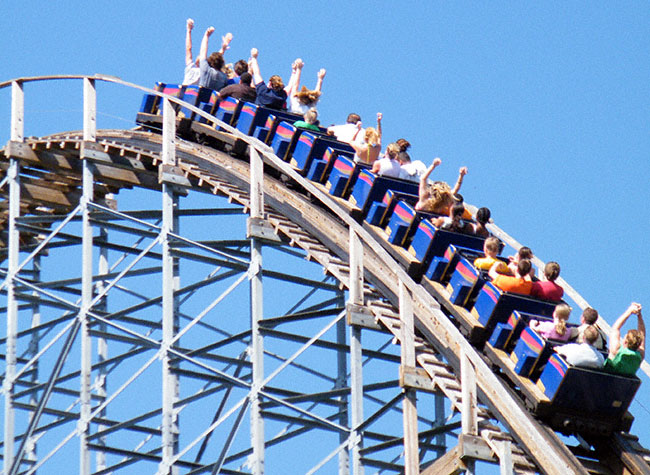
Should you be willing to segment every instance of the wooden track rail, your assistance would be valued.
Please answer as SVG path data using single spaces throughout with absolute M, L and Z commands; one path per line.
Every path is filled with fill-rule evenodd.
M 281 181 L 268 177 L 264 178 L 265 216 L 277 235 L 287 242 L 302 249 L 345 287 L 350 288 L 349 247 L 349 229 L 353 229 L 362 241 L 366 307 L 373 320 L 360 323 L 374 330 L 393 333 L 396 343 L 400 342 L 401 326 L 398 309 L 400 281 L 412 295 L 417 335 L 415 346 L 418 366 L 413 374 L 405 374 L 411 385 L 419 390 L 438 391 L 445 395 L 454 411 L 462 411 L 461 370 L 461 354 L 465 355 L 475 370 L 479 404 L 479 433 L 473 442 L 484 448 L 488 458 L 497 458 L 506 444 L 517 473 L 650 473 L 648 453 L 632 435 L 618 434 L 596 444 L 601 450 L 589 451 L 567 446 L 561 438 L 530 414 L 511 388 L 497 376 L 481 354 L 469 344 L 449 319 L 436 299 L 422 286 L 413 281 L 386 250 L 383 243 L 352 219 L 343 206 L 327 194 L 324 188 L 305 179 L 278 158 L 263 144 L 246 138 L 262 155 L 265 162 L 290 179 L 293 188 L 289 188 Z M 96 184 L 96 201 L 114 207 L 113 195 L 124 188 L 140 187 L 160 191 L 162 136 L 138 130 L 98 130 L 95 143 L 84 141 L 80 131 L 8 143 L 2 152 L 5 156 L 19 159 L 21 166 L 21 216 L 69 212 L 77 205 L 81 195 L 81 153 L 92 159 Z M 250 205 L 249 186 L 250 173 L 248 163 L 221 151 L 177 139 L 175 152 L 178 163 L 173 171 L 179 188 L 189 188 L 227 197 L 247 209 Z M 27 233 L 24 240 L 38 242 L 39 233 Z M 0 192 L 6 206 L 7 189 L 3 187 Z M 298 192 L 296 188 L 307 192 L 309 196 Z M 0 231 L 6 226 L 2 219 Z

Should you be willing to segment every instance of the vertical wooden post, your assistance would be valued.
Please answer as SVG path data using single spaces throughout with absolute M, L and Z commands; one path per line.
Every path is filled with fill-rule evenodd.
M 255 232 L 250 232 L 251 249 L 250 272 L 251 330 L 251 351 L 252 373 L 251 402 L 251 444 L 253 449 L 251 470 L 254 475 L 262 475 L 265 470 L 265 446 L 264 421 L 261 411 L 260 393 L 264 379 L 264 344 L 263 335 L 260 330 L 260 323 L 263 318 L 262 252 L 262 241 L 258 239 Z M 263 217 L 264 206 L 263 183 L 263 161 L 257 150 L 249 146 L 250 166 L 250 223 L 259 222 Z M 249 225 L 249 230 L 253 229 L 253 225 Z
M 92 344 L 88 315 L 93 298 L 93 233 L 90 221 L 90 205 L 94 197 L 94 179 L 90 161 L 82 154 L 83 163 L 82 178 L 83 193 L 82 198 L 82 256 L 81 309 L 79 313 L 81 342 L 80 400 L 80 415 L 79 424 L 80 446 L 80 460 L 79 471 L 80 475 L 89 475 L 91 471 L 91 460 L 88 442 L 90 434 L 91 396 Z M 85 77 L 83 84 L 84 107 L 83 112 L 83 136 L 84 142 L 94 142 L 96 138 L 96 93 L 94 80 Z
M 165 475 L 173 473 L 177 470 L 172 466 L 172 460 L 178 449 L 178 434 L 177 413 L 174 404 L 178 397 L 178 378 L 174 374 L 170 349 L 177 325 L 176 300 L 174 296 L 174 292 L 177 281 L 175 260 L 171 252 L 170 239 L 170 233 L 177 232 L 174 209 L 178 206 L 178 198 L 172 184 L 163 180 L 162 187 L 162 288 L 162 436 L 162 458 L 158 472 Z M 175 113 L 170 100 L 164 97 L 163 110 L 163 132 L 162 157 L 163 167 L 172 167 L 176 165 L 175 152 Z
M 363 467 L 361 460 L 362 437 L 358 428 L 363 421 L 363 389 L 361 328 L 356 325 L 350 325 L 350 334 L 351 396 L 350 400 L 351 428 L 350 440 L 352 473 L 358 475 L 363 475 Z M 350 245 L 350 272 L 349 305 L 358 306 L 363 305 L 363 250 L 361 242 L 354 230 L 350 229 L 349 239 Z
M 405 388 L 403 403 L 403 429 L 404 435 L 405 469 L 406 475 L 415 475 L 419 473 L 419 446 L 418 442 L 417 397 L 416 390 L 411 388 Z M 413 307 L 411 294 L 400 279 L 399 286 L 399 309 L 401 325 L 401 366 L 403 371 L 413 370 L 416 364 Z
M 16 347 L 17 342 L 18 304 L 16 297 L 16 287 L 14 279 L 19 263 L 19 241 L 20 237 L 17 222 L 20 215 L 20 165 L 17 158 L 11 157 L 7 174 L 9 182 L 9 219 L 8 242 L 8 266 L 6 339 L 5 374 L 3 381 L 3 389 L 5 394 L 4 415 L 4 452 L 3 461 L 5 473 L 9 473 L 14 462 L 14 438 L 15 422 L 14 399 L 14 388 L 17 358 Z M 12 82 L 11 133 L 10 138 L 12 142 L 22 142 L 24 138 L 24 94 L 22 82 Z

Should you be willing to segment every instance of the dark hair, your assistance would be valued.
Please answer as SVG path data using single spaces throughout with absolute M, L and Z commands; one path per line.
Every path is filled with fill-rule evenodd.
M 398 155 L 398 161 L 403 164 L 410 163 L 411 161 L 410 155 L 405 151 L 400 151 Z M 399 143 L 396 144 L 399 146 Z
M 235 64 L 233 68 L 235 73 L 236 74 L 241 77 L 244 73 L 248 72 L 248 64 L 245 60 L 241 59 L 235 63 Z
M 587 308 L 583 310 L 582 317 L 587 324 L 592 325 L 596 323 L 598 319 L 598 313 L 594 308 L 588 307 Z
M 241 84 L 250 85 L 252 81 L 252 76 L 249 72 L 245 72 L 241 74 L 240 78 L 240 82 Z
M 406 152 L 411 145 L 406 139 L 402 138 L 401 138 L 396 141 L 396 142 L 399 147 L 401 152 Z
M 517 271 L 521 277 L 523 277 L 527 275 L 530 271 L 532 267 L 531 261 L 528 259 L 522 259 L 518 262 Z
M 462 203 L 464 202 L 464 198 L 460 193 L 456 193 L 452 195 L 453 200 L 458 203 Z
M 560 266 L 557 262 L 551 261 L 545 265 L 544 274 L 547 280 L 553 282 L 559 277 L 560 273 Z
M 361 118 L 358 114 L 354 113 L 350 113 L 347 118 L 346 122 L 348 123 L 355 124 L 362 120 L 361 119 Z
M 463 202 L 457 202 L 452 206 L 451 211 L 451 216 L 454 217 L 462 217 L 463 214 L 465 209 L 462 203 Z
M 208 64 L 214 69 L 218 71 L 220 71 L 224 65 L 224 59 L 222 54 L 218 52 L 213 52 L 207 59 Z
M 479 208 L 476 214 L 476 221 L 484 225 L 488 223 L 491 217 L 491 213 L 489 209 L 485 207 Z
M 519 249 L 518 253 L 519 259 L 532 259 L 533 255 L 533 254 L 532 250 L 528 247 L 524 246 Z

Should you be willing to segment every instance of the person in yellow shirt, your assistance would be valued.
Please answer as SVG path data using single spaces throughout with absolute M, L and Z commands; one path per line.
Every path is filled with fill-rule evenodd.
M 493 264 L 498 262 L 502 264 L 497 269 L 497 273 L 509 274 L 507 265 L 502 261 L 497 258 L 501 245 L 501 244 L 498 238 L 492 236 L 486 239 L 484 243 L 484 249 L 485 257 L 475 259 L 474 263 L 474 267 L 481 270 L 490 270 Z

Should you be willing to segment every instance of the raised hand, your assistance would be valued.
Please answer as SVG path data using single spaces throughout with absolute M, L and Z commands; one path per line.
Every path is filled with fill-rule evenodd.
M 192 30 L 194 26 L 194 20 L 190 18 L 189 17 L 186 21 L 186 24 L 187 30 Z

